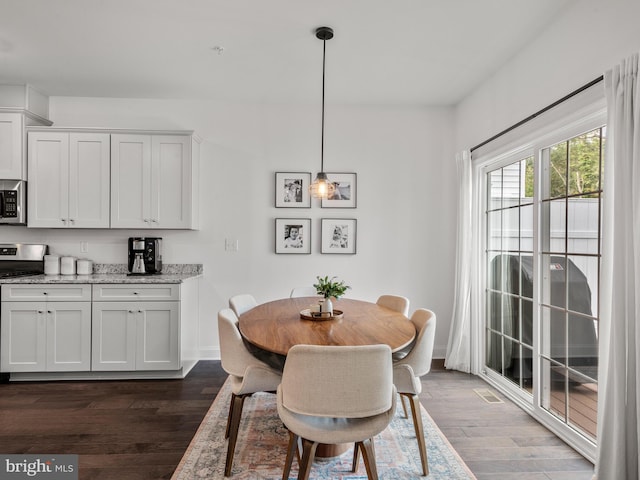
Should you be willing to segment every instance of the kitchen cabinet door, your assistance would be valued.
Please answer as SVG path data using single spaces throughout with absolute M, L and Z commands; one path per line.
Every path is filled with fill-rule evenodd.
M 112 134 L 111 139 L 111 228 L 152 228 L 150 203 L 151 197 L 151 139 L 150 135 L 126 134 Z
M 110 224 L 110 135 L 101 133 L 71 133 L 69 144 L 69 220 L 68 227 L 83 228 L 108 228 Z
M 46 227 L 63 228 L 67 227 L 69 222 L 68 207 L 69 181 L 69 138 L 68 134 L 53 132 L 33 132 L 28 134 L 28 186 L 27 193 L 28 197 L 27 222 L 29 227 Z
M 48 302 L 46 316 L 46 371 L 89 371 L 91 367 L 91 302 Z
M 0 371 L 5 372 L 46 372 L 46 302 L 2 302 L 0 309 L 1 320 L 0 325 Z
M 192 193 L 191 188 L 192 171 L 191 138 L 182 136 L 158 135 L 152 137 L 151 214 L 151 220 L 153 228 L 191 228 Z
M 129 302 L 94 302 L 92 306 L 92 371 L 134 371 L 136 364 L 136 329 L 137 309 L 133 310 Z
M 110 219 L 109 213 L 110 175 L 109 134 L 85 132 L 80 133 L 35 131 L 28 134 L 29 147 L 28 152 L 29 179 L 28 198 L 28 227 L 61 228 L 108 228 Z
M 179 333 L 179 302 L 138 302 L 136 364 L 136 370 L 175 370 L 180 368 L 179 348 L 180 344 Z
M 23 160 L 24 158 L 24 116 L 19 113 L 0 113 L 0 179 L 7 179 L 26 180 L 26 171 Z

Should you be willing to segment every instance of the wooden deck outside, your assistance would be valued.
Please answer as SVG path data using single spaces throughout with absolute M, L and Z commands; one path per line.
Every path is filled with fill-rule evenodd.
M 561 418 L 565 419 L 568 413 L 568 423 L 578 428 L 590 436 L 596 439 L 597 431 L 597 384 L 592 383 L 582 384 L 577 384 L 569 383 L 568 390 L 568 403 L 564 382 L 555 382 L 550 394 L 550 410 Z

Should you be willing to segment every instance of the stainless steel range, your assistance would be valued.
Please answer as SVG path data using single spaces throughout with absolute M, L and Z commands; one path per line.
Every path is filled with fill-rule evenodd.
M 18 277 L 23 276 L 44 274 L 44 257 L 47 253 L 48 249 L 47 245 L 41 244 L 23 244 L 17 243 L 15 244 L 0 244 L 0 278 Z

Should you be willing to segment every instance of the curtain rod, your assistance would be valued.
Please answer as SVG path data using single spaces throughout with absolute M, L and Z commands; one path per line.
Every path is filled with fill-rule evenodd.
M 598 83 L 603 81 L 604 77 L 600 76 L 556 101 L 524 119 L 514 124 L 502 131 L 477 145 L 471 148 L 470 153 L 477 149 L 502 136 L 520 126 L 530 121 L 545 112 Z

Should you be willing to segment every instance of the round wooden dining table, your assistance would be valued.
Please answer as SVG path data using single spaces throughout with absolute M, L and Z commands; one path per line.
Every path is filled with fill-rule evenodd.
M 414 325 L 403 314 L 371 302 L 342 298 L 333 302 L 334 309 L 342 312 L 341 318 L 312 320 L 301 318 L 301 312 L 318 303 L 319 297 L 299 297 L 276 300 L 259 305 L 239 316 L 239 326 L 242 336 L 253 345 L 263 350 L 285 356 L 290 348 L 297 344 L 349 346 L 381 344 L 387 344 L 395 352 L 411 344 L 416 334 Z
M 239 329 L 244 339 L 259 349 L 284 357 L 292 346 L 299 344 L 347 346 L 386 344 L 395 352 L 411 344 L 416 334 L 414 325 L 403 314 L 370 302 L 342 298 L 333 302 L 334 309 L 342 312 L 340 318 L 330 319 L 309 319 L 301 318 L 301 312 L 310 308 L 311 304 L 317 304 L 321 297 L 308 297 L 288 298 L 260 304 L 239 316 Z M 350 444 L 320 444 L 316 451 L 316 457 L 329 458 L 340 455 L 348 450 Z

